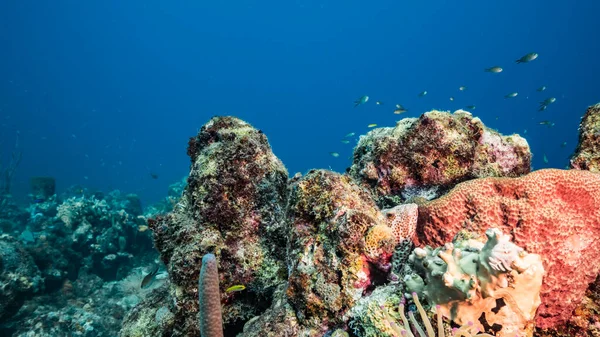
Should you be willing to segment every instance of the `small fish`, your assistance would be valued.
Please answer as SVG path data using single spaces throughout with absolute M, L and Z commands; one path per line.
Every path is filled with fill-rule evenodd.
M 554 103 L 556 100 L 556 98 L 552 97 L 550 98 L 549 98 L 541 102 L 540 101 L 540 105 L 548 105 Z
M 337 158 L 338 156 L 339 158 L 339 153 L 335 152 L 330 152 L 330 155 Z
M 460 91 L 464 91 L 468 88 L 464 86 L 460 86 L 459 89 Z
M 543 120 L 545 121 L 542 121 L 538 124 L 543 125 L 545 125 L 549 127 L 552 127 L 556 124 L 552 122 L 547 120 Z
M 454 101 L 454 97 L 450 97 L 449 99 L 450 101 Z
M 528 133 L 527 129 L 524 129 L 524 133 L 523 131 L 524 135 L 527 135 L 527 131 Z
M 379 101 L 374 102 L 377 104 L 375 105 L 383 105 L 383 102 Z
M 154 173 L 151 172 L 150 175 L 152 179 L 158 179 L 158 175 Z
M 546 86 L 542 86 L 538 88 L 537 87 L 536 91 L 541 92 L 542 92 L 546 90 Z
M 146 225 L 142 225 L 138 226 L 138 231 L 140 232 L 144 232 L 148 230 L 148 226 Z
M 562 143 L 561 142 L 561 147 L 566 147 L 567 143 L 566 141 Z
M 348 140 L 341 140 L 341 142 L 345 144 L 349 144 L 351 142 Z
M 401 114 L 407 112 L 408 110 L 402 107 L 398 108 L 394 110 L 394 114 Z
M 378 125 L 375 123 L 371 123 L 373 124 L 368 124 L 368 127 L 371 128 L 375 127 Z
M 369 96 L 365 96 L 367 95 L 360 97 L 359 99 L 354 102 L 354 107 L 356 107 L 360 105 L 364 104 L 369 101 Z
M 145 276 L 144 277 L 141 283 L 140 288 L 145 288 L 149 286 L 152 282 L 159 269 L 159 267 L 158 265 L 154 265 L 156 266 Z
M 423 97 L 427 95 L 428 92 L 426 91 L 424 91 L 418 94 L 419 97 Z
M 546 110 L 547 106 L 548 105 L 540 105 L 539 109 L 538 110 L 538 111 L 542 111 Z
M 474 105 L 470 105 L 466 106 L 467 109 L 471 109 L 472 110 L 476 109 L 476 106 Z
M 516 60 L 516 63 L 526 63 L 534 60 L 538 58 L 539 55 L 536 53 L 529 53 Z
M 518 94 L 517 92 L 513 92 L 511 93 L 510 93 L 504 96 L 506 98 L 504 99 L 512 98 L 516 97 Z
M 355 136 L 355 133 L 353 132 L 346 134 L 345 137 L 348 138 Z
M 493 66 L 495 67 L 487 68 L 485 70 L 486 72 L 497 73 L 499 73 L 503 71 L 503 68 L 502 68 L 498 66 Z
M 247 288 L 243 285 L 235 285 L 226 289 L 226 293 L 235 292 L 241 291 L 246 289 Z
M 548 159 L 546 155 L 544 153 L 543 156 L 543 160 L 546 165 L 548 163 Z

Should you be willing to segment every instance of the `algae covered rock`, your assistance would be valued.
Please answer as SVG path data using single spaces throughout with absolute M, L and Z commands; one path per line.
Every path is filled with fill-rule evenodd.
M 589 107 L 581 121 L 579 129 L 579 142 L 571 161 L 571 167 L 576 169 L 587 170 L 594 172 L 600 172 L 600 103 Z
M 0 322 L 7 320 L 18 311 L 26 299 L 41 291 L 43 287 L 43 281 L 40 272 L 33 259 L 21 245 L 19 241 L 8 235 L 1 235 L 0 241 Z
M 247 123 L 232 117 L 215 117 L 202 127 L 197 136 L 190 138 L 188 151 L 191 161 L 191 168 L 184 193 L 172 212 L 148 222 L 154 233 L 155 244 L 168 270 L 171 279 L 175 301 L 174 324 L 174 335 L 198 335 L 198 277 L 203 255 L 211 252 L 216 256 L 219 266 L 221 294 L 225 329 L 232 329 L 269 307 L 272 293 L 276 286 L 286 280 L 285 250 L 286 244 L 284 221 L 288 174 L 282 163 L 272 152 L 265 135 Z M 239 292 L 225 292 L 228 287 L 243 284 L 247 289 Z
M 342 315 L 364 294 L 373 289 L 376 283 L 384 282 L 391 268 L 391 259 L 395 246 L 403 239 L 396 236 L 400 231 L 395 231 L 388 225 L 387 220 L 374 203 L 369 192 L 352 181 L 351 177 L 324 170 L 313 170 L 292 185 L 288 211 L 290 227 L 288 259 L 290 270 L 287 295 L 302 325 L 313 326 L 326 322 L 329 327 L 342 322 Z
M 479 118 L 474 118 L 469 112 L 458 110 L 452 114 L 435 110 L 425 113 L 418 118 L 402 119 L 395 127 L 376 129 L 361 137 L 354 153 L 354 161 L 349 171 L 352 176 L 363 185 L 371 189 L 378 199 L 378 204 L 382 206 L 391 206 L 416 197 L 428 199 L 433 199 L 459 182 L 478 177 L 497 176 L 516 177 L 530 172 L 531 153 L 527 141 L 518 135 L 503 136 L 496 131 L 485 127 Z

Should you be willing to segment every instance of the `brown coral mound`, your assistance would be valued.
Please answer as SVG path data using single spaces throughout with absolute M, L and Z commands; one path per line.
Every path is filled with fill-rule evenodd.
M 576 169 L 587 170 L 594 172 L 600 172 L 600 103 L 588 108 L 580 124 L 580 129 L 579 142 L 574 155 L 571 159 L 571 167 Z
M 385 202 L 386 197 L 401 196 L 403 200 L 422 194 L 429 194 L 439 188 L 440 192 L 450 188 L 460 182 L 473 178 L 493 176 L 515 177 L 528 173 L 530 169 L 531 154 L 526 140 L 518 135 L 504 136 L 484 126 L 479 118 L 475 118 L 468 112 L 460 110 L 452 114 L 439 111 L 431 111 L 422 115 L 417 119 L 403 119 L 393 128 L 384 128 L 376 129 L 361 137 L 354 154 L 354 161 L 350 171 L 351 176 L 365 186 L 370 187 L 379 199 L 379 206 L 391 206 L 399 202 Z
M 223 304 L 223 319 L 226 329 L 257 315 L 270 304 L 270 296 L 275 286 L 285 281 L 287 270 L 285 263 L 285 226 L 284 217 L 287 194 L 287 171 L 279 159 L 274 156 L 264 134 L 241 120 L 231 117 L 215 117 L 202 127 L 198 135 L 190 139 L 188 151 L 192 162 L 187 187 L 174 211 L 149 223 L 154 232 L 155 244 L 172 280 L 177 309 L 173 336 L 184 335 L 199 335 L 197 319 L 198 307 L 198 276 L 203 255 L 207 253 L 215 253 L 219 266 L 221 296 Z M 247 289 L 242 292 L 226 292 L 225 288 L 243 283 Z
M 483 234 L 488 227 L 496 227 L 512 235 L 515 243 L 530 252 L 541 255 L 547 272 L 541 293 L 542 301 L 536 322 L 539 328 L 554 328 L 563 325 L 571 316 L 573 310 L 580 303 L 589 284 L 594 281 L 600 269 L 600 255 L 596 253 L 600 243 L 600 174 L 583 171 L 550 169 L 537 171 L 520 178 L 484 178 L 461 183 L 445 196 L 419 207 L 419 220 L 415 240 L 417 244 L 437 246 L 449 241 L 461 228 Z
M 389 270 L 389 264 L 396 240 L 391 229 L 386 224 L 386 220 L 372 200 L 371 195 L 364 189 L 357 185 L 347 176 L 324 170 L 314 170 L 292 185 L 288 213 L 290 224 L 288 263 L 290 267 L 289 286 L 287 293 L 288 298 L 295 310 L 301 323 L 322 322 L 328 325 L 339 323 L 343 314 L 363 293 L 371 284 L 376 272 L 375 266 Z

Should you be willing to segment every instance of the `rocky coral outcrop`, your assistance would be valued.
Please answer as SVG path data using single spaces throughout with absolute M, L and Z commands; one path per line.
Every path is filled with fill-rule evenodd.
M 37 267 L 31 257 L 16 239 L 7 235 L 0 235 L 0 323 L 5 321 L 15 314 L 26 300 L 43 289 L 43 280 Z
M 155 243 L 167 268 L 173 282 L 175 301 L 173 336 L 199 334 L 197 315 L 198 311 L 198 276 L 203 254 L 212 253 L 216 256 L 219 266 L 223 307 L 223 320 L 227 331 L 241 330 L 238 325 L 261 312 L 269 306 L 272 293 L 276 286 L 285 281 L 287 274 L 285 259 L 286 236 L 284 219 L 288 174 L 282 163 L 272 152 L 265 135 L 247 123 L 232 117 L 215 117 L 202 127 L 197 136 L 190 139 L 188 151 L 191 161 L 191 169 L 185 191 L 172 213 L 148 221 L 154 232 Z M 242 292 L 225 292 L 226 288 L 239 284 L 245 285 L 246 289 Z
M 361 137 L 354 153 L 354 161 L 349 171 L 351 176 L 373 191 L 377 198 L 380 206 L 392 206 L 414 198 L 422 198 L 431 199 L 438 196 L 458 183 L 469 179 L 492 176 L 499 177 L 515 177 L 528 173 L 530 169 L 531 155 L 528 143 L 525 139 L 517 135 L 504 136 L 495 131 L 484 126 L 480 119 L 463 110 L 458 110 L 452 114 L 435 110 L 426 113 L 417 118 L 403 119 L 393 128 L 378 128 Z
M 527 251 L 541 256 L 547 273 L 541 291 L 542 302 L 536 320 L 537 326 L 543 329 L 560 327 L 568 321 L 574 309 L 581 301 L 589 284 L 593 282 L 600 270 L 600 255 L 594 253 L 594 248 L 600 246 L 600 174 L 585 171 L 548 169 L 534 172 L 519 178 L 484 178 L 461 183 L 445 196 L 421 206 L 419 210 L 419 219 L 415 240 L 418 245 L 442 246 L 463 228 L 483 235 L 489 226 L 494 226 L 511 235 L 515 243 Z
M 571 159 L 570 164 L 573 169 L 588 170 L 594 172 L 600 172 L 600 103 L 589 107 L 582 119 L 579 129 L 579 142 L 574 154 Z
M 316 170 L 310 172 L 292 186 L 288 211 L 290 226 L 288 261 L 290 267 L 289 284 L 287 294 L 301 322 L 306 325 L 313 325 L 317 322 L 328 325 L 338 324 L 342 314 L 375 283 L 384 281 L 391 267 L 391 258 L 395 247 L 399 240 L 375 204 L 367 191 L 353 182 L 350 178 L 330 171 Z

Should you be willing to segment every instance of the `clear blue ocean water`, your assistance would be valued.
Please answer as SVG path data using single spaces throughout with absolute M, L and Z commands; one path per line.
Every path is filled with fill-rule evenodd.
M 23 200 L 28 193 L 30 176 L 56 176 L 59 192 L 74 184 L 107 191 L 114 189 L 139 194 L 146 204 L 163 199 L 169 185 L 188 173 L 187 142 L 212 115 L 236 115 L 266 133 L 276 155 L 283 160 L 291 175 L 314 168 L 346 169 L 354 145 L 339 142 L 348 132 L 367 133 L 369 123 L 392 127 L 400 117 L 415 117 L 431 109 L 454 110 L 475 104 L 473 114 L 504 134 L 519 133 L 527 138 L 534 154 L 533 168 L 564 167 L 576 145 L 578 123 L 587 106 L 600 102 L 598 83 L 600 77 L 599 0 L 471 1 L 330 1 L 88 1 L 2 0 L 0 4 L 0 155 L 6 161 L 18 135 L 23 158 L 13 185 L 13 193 Z M 530 52 L 539 53 L 539 58 L 527 64 L 515 64 L 515 60 Z M 558 99 L 543 112 L 537 112 L 540 101 L 550 97 Z M 367 104 L 354 108 L 353 101 L 366 94 L 371 98 Z M 394 104 L 401 104 L 410 110 L 401 116 L 393 114 Z M 496 74 L 483 72 L 490 66 L 503 66 L 504 72 Z M 510 92 L 519 92 L 517 98 L 503 99 Z M 555 123 L 553 127 L 538 124 L 545 120 Z M 334 159 L 329 152 L 341 153 Z M 535 91 L 545 85 L 546 92 Z

